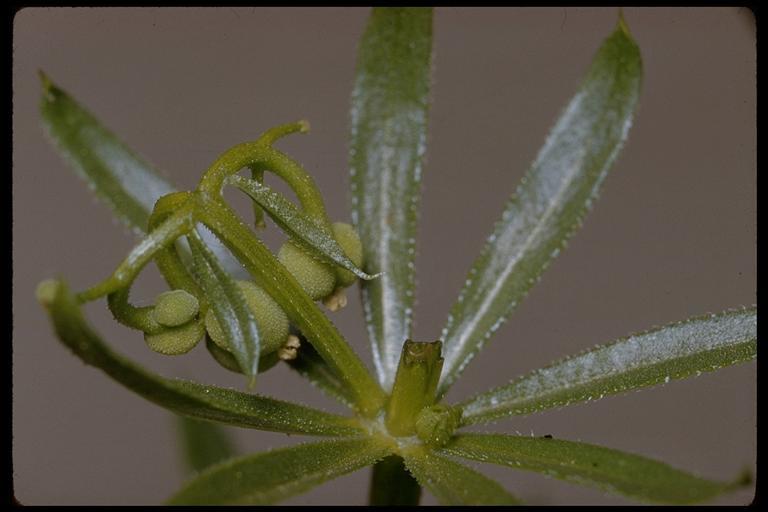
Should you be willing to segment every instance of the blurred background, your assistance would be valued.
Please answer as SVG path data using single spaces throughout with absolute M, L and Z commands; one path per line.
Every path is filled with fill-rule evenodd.
M 78 360 L 56 340 L 46 315 L 33 298 L 38 281 L 61 274 L 79 291 L 109 275 L 136 241 L 89 192 L 47 141 L 38 114 L 40 68 L 181 189 L 193 189 L 203 171 L 223 151 L 275 125 L 303 118 L 312 122 L 311 134 L 286 138 L 279 146 L 304 164 L 318 182 L 333 220 L 349 220 L 347 151 L 349 102 L 357 44 L 370 10 L 366 8 L 26 8 L 16 15 L 14 26 L 13 88 L 13 461 L 15 497 L 25 505 L 155 504 L 169 497 L 184 481 L 172 414 L 136 396 Z M 564 356 L 652 326 L 756 302 L 756 188 L 755 23 L 750 10 L 742 8 L 627 8 L 624 15 L 641 49 L 645 73 L 639 111 L 627 143 L 584 226 L 450 392 L 448 402 L 458 401 Z M 437 8 L 434 19 L 434 86 L 416 265 L 418 276 L 415 340 L 436 340 L 472 262 L 508 197 L 538 151 L 550 127 L 578 85 L 601 41 L 614 29 L 618 11 L 607 8 Z M 709 478 L 729 480 L 744 468 L 756 469 L 756 379 L 754 362 L 636 393 L 504 421 L 478 430 L 541 435 L 595 443 L 648 456 Z M 163 357 L 148 350 L 139 335 L 114 323 L 102 300 L 85 308 L 90 322 L 118 351 L 162 374 L 242 389 L 242 379 L 218 366 L 201 345 L 184 357 Z M 624 504 L 625 499 L 532 474 L 471 462 L 529 504 Z M 281 365 L 260 378 L 258 392 L 338 412 L 344 410 Z M 288 504 L 365 504 L 369 468 L 287 500 Z M 371 355 L 355 290 L 348 306 L 331 318 L 370 367 Z M 289 445 L 309 438 L 230 428 L 241 454 Z M 141 278 L 132 297 L 147 305 L 164 288 L 153 266 Z M 717 504 L 747 504 L 754 496 L 754 486 L 718 499 Z M 281 240 L 271 224 L 265 238 L 276 249 Z M 245 200 L 232 193 L 233 202 L 247 213 Z M 427 494 L 422 503 L 437 503 Z

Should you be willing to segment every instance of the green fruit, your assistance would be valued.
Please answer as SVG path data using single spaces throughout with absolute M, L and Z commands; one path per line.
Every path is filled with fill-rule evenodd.
M 349 224 L 338 222 L 332 225 L 333 233 L 335 238 L 344 251 L 347 257 L 360 269 L 363 263 L 363 251 L 362 244 L 358 235 L 354 228 Z M 334 269 L 336 274 L 337 282 L 337 286 L 344 288 L 351 286 L 356 281 L 357 277 L 350 271 L 342 267 L 336 266 Z
M 289 324 L 287 316 L 277 303 L 261 288 L 251 281 L 236 281 L 242 293 L 255 318 L 259 333 L 261 346 L 260 354 L 264 355 L 276 351 L 285 341 L 289 332 Z M 205 319 L 205 325 L 211 339 L 224 350 L 232 351 L 212 309 L 208 309 Z
M 146 343 L 151 350 L 166 355 L 180 355 L 189 352 L 199 341 L 204 336 L 205 330 L 199 321 L 193 321 L 181 326 L 167 328 L 160 332 L 155 334 L 145 334 L 144 337 Z
M 298 282 L 304 291 L 314 300 L 323 299 L 334 291 L 336 283 L 336 274 L 330 266 L 316 259 L 299 247 L 291 242 L 287 242 L 281 248 L 278 254 L 278 259 L 289 271 Z
M 241 374 L 243 373 L 235 356 L 230 352 L 220 347 L 208 336 L 206 339 L 206 347 L 214 359 L 223 367 L 233 372 Z M 280 360 L 277 351 L 264 355 L 259 358 L 258 369 L 258 373 L 263 373 L 277 364 Z
M 156 322 L 164 326 L 173 327 L 185 324 L 194 318 L 197 314 L 199 310 L 199 303 L 196 297 L 184 290 L 179 289 L 161 293 L 156 299 L 152 315 Z

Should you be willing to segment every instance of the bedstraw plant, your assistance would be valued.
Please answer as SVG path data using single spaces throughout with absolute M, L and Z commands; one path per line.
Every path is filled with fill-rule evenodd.
M 299 163 L 275 147 L 281 137 L 310 131 L 306 120 L 267 129 L 258 139 L 233 146 L 208 167 L 193 191 L 177 192 L 42 72 L 42 119 L 57 147 L 115 213 L 144 236 L 111 275 L 88 289 L 73 293 L 62 279 L 46 280 L 36 290 L 60 340 L 79 358 L 155 404 L 192 419 L 184 423 L 192 464 L 199 472 L 167 501 L 171 504 L 271 504 L 350 472 L 373 464 L 370 504 L 418 504 L 423 487 L 444 504 L 518 504 L 517 498 L 503 487 L 460 461 L 466 459 L 504 465 L 618 493 L 640 501 L 683 504 L 706 501 L 747 482 L 749 474 L 711 481 L 647 458 L 594 445 L 551 438 L 463 432 L 463 428 L 638 389 L 751 360 L 756 357 L 756 306 L 696 317 L 622 338 L 561 360 L 456 404 L 443 399 L 462 371 L 515 308 L 580 225 L 629 132 L 641 89 L 641 53 L 622 17 L 598 50 L 580 87 L 563 111 L 484 245 L 436 341 L 411 341 L 416 223 L 429 102 L 433 12 L 428 8 L 375 8 L 361 41 L 352 98 L 350 157 L 353 225 L 330 220 L 314 180 Z M 245 375 L 242 391 L 156 375 L 115 352 L 86 324 L 81 304 L 103 298 L 117 321 L 142 333 L 148 348 L 163 355 L 183 355 L 202 343 L 222 368 Z M 351 409 L 347 417 L 257 394 L 256 376 L 285 363 Z M 346 304 L 345 290 L 359 282 L 376 371 L 373 376 L 316 302 L 332 312 Z M 329 438 L 267 452 L 227 458 L 226 442 L 214 422 L 248 428 Z M 131 285 L 149 262 L 155 262 L 169 288 L 149 306 L 137 307 L 130 302 Z M 254 220 L 249 227 L 223 199 L 222 189 L 233 186 L 252 200 Z M 258 238 L 267 218 L 289 238 L 275 256 Z M 296 194 L 297 205 L 265 184 L 265 173 L 275 174 Z

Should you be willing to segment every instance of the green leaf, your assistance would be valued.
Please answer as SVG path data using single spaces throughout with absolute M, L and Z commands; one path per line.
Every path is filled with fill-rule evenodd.
M 81 178 L 85 179 L 94 193 L 111 207 L 118 218 L 137 231 L 146 229 L 148 218 L 155 202 L 160 196 L 173 192 L 175 188 L 137 156 L 64 91 L 52 83 L 45 74 L 41 73 L 43 92 L 41 106 L 42 119 L 54 142 Z
M 315 386 L 328 395 L 351 407 L 355 403 L 354 396 L 344 384 L 342 380 L 324 360 L 320 356 L 313 346 L 299 333 L 293 333 L 301 338 L 301 346 L 295 359 L 286 361 L 289 366 L 311 382 Z
M 621 21 L 618 27 L 599 49 L 584 82 L 555 125 L 536 159 L 507 204 L 502 216 L 473 265 L 457 301 L 453 306 L 441 336 L 445 347 L 445 365 L 439 393 L 443 395 L 476 353 L 512 312 L 581 223 L 627 136 L 638 99 L 642 71 L 640 51 Z
M 686 504 L 708 500 L 743 483 L 743 479 L 732 483 L 723 483 L 706 480 L 673 468 L 666 464 L 643 457 L 589 444 L 551 439 L 495 434 L 470 434 L 456 437 L 441 450 L 451 455 L 508 466 L 517 469 L 533 471 L 582 485 L 596 486 L 606 491 L 626 495 L 643 501 L 676 504 Z
M 177 413 L 197 418 L 249 428 L 287 433 L 338 436 L 358 435 L 363 431 L 355 419 L 341 417 L 296 404 L 222 388 L 176 379 L 166 379 L 150 372 L 110 350 L 87 324 L 77 302 L 62 281 L 54 281 L 48 285 L 45 303 L 53 322 L 55 330 L 60 340 L 84 362 L 101 370 L 118 382 L 151 402 Z
M 375 279 L 379 275 L 369 275 L 357 267 L 347 256 L 343 249 L 332 235 L 322 229 L 311 216 L 300 210 L 280 194 L 273 192 L 270 188 L 255 181 L 238 175 L 233 175 L 226 179 L 228 183 L 234 185 L 250 197 L 274 220 L 276 224 L 294 240 L 310 250 L 328 264 L 340 266 L 350 271 L 360 278 L 366 280 Z
M 423 156 L 426 149 L 427 115 L 429 99 L 432 34 L 432 8 L 374 8 L 360 45 L 352 99 L 350 161 L 353 207 L 352 218 L 361 238 L 368 273 L 384 272 L 378 280 L 361 283 L 363 302 L 379 381 L 386 390 L 391 388 L 399 360 L 402 344 L 409 338 L 414 300 L 414 269 L 416 224 Z
M 260 338 L 255 317 L 235 281 L 225 270 L 220 267 L 214 255 L 201 240 L 194 230 L 188 239 L 192 253 L 193 272 L 198 283 L 203 291 L 226 338 L 231 351 L 246 376 L 250 378 L 251 385 L 255 382 L 255 378 L 258 373 L 258 366 L 260 350 Z
M 510 505 L 519 504 L 518 500 L 497 483 L 478 472 L 446 457 L 417 446 L 404 451 L 403 456 L 407 468 L 421 485 L 429 490 L 438 500 L 442 505 Z
M 220 462 L 233 456 L 235 450 L 232 442 L 226 431 L 217 424 L 181 416 L 176 416 L 179 443 L 186 467 L 193 472 L 199 472 L 216 463 Z
M 92 191 L 114 211 L 114 215 L 139 234 L 146 232 L 148 219 L 156 201 L 162 196 L 174 192 L 175 188 L 154 169 L 139 157 L 66 92 L 54 84 L 44 73 L 40 72 L 43 91 L 40 107 L 43 123 L 53 143 L 80 177 L 85 180 Z M 235 275 L 242 274 L 242 267 L 216 238 L 208 234 L 204 239 L 228 271 Z
M 369 494 L 369 506 L 414 506 L 419 504 L 421 493 L 421 487 L 406 469 L 402 458 L 396 455 L 391 455 L 376 463 L 373 468 Z
M 755 307 L 694 318 L 630 336 L 565 359 L 512 381 L 506 385 L 481 394 L 463 403 L 463 425 L 487 422 L 506 416 L 526 414 L 554 407 L 601 398 L 606 395 L 614 394 L 688 377 L 752 359 L 756 357 L 757 311 Z
M 196 477 L 169 500 L 168 504 L 175 505 L 231 504 L 250 505 L 271 504 L 308 490 L 324 482 L 374 463 L 388 454 L 389 448 L 372 438 L 360 439 L 336 440 L 295 446 L 235 459 L 215 466 Z

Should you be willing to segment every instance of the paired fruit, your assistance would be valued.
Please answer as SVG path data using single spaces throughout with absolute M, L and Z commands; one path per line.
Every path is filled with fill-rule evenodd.
M 160 328 L 145 334 L 145 342 L 153 351 L 167 355 L 179 355 L 190 351 L 207 332 L 208 340 L 206 344 L 214 359 L 230 370 L 239 371 L 239 365 L 232 354 L 227 338 L 211 307 L 201 318 L 199 300 L 185 290 L 172 290 L 158 295 L 150 315 Z M 305 292 L 314 300 L 321 300 L 333 312 L 347 304 L 344 289 L 354 284 L 357 278 L 354 273 L 342 267 L 329 264 L 297 244 L 289 241 L 282 246 L 277 257 L 293 276 Z M 287 315 L 268 293 L 252 281 L 240 280 L 237 285 L 252 313 L 258 327 L 260 338 L 260 370 L 271 367 L 280 360 L 290 360 L 297 357 L 300 344 L 298 337 L 289 334 L 289 321 Z M 333 223 L 332 228 L 334 237 L 349 259 L 358 267 L 362 266 L 363 254 L 360 239 L 352 226 L 345 223 Z

